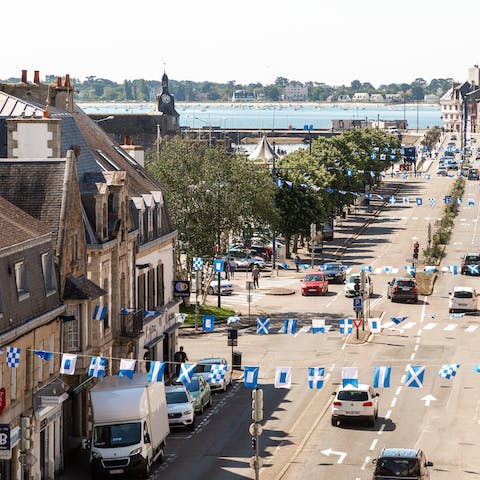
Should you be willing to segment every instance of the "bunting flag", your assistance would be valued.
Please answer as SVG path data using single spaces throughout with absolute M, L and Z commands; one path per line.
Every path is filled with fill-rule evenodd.
M 350 319 L 340 319 L 340 333 L 343 334 L 351 334 L 353 329 L 353 323 L 352 319 L 348 318 Z
M 456 374 L 459 367 L 460 369 L 460 364 L 444 364 L 440 369 L 438 375 L 439 377 L 449 379 L 452 377 L 456 376 Z
M 373 387 L 376 388 L 382 387 L 383 388 L 390 388 L 390 384 L 391 366 L 382 366 L 380 367 L 375 367 L 374 374 L 374 378 Z
M 468 201 L 468 205 L 470 206 L 474 206 L 475 205 L 475 201 L 473 199 L 469 199 Z
M 192 270 L 197 271 L 202 270 L 204 261 L 203 258 L 199 257 L 193 257 L 192 264 Z
M 149 382 L 159 382 L 163 381 L 165 366 L 165 362 L 161 361 L 151 361 L 149 370 L 148 379 Z
M 269 333 L 270 325 L 270 318 L 260 317 L 258 319 L 257 317 L 256 329 L 256 333 L 259 334 L 267 334 Z
M 151 310 L 144 310 L 144 318 L 146 318 L 158 315 L 160 312 L 155 310 L 149 311 Z
M 436 267 L 434 266 L 426 266 L 425 265 L 424 270 L 427 275 L 434 273 L 435 273 L 436 269 Z
M 313 334 L 320 333 L 325 333 L 325 319 L 321 318 L 315 319 L 316 318 L 312 319 L 312 332 Z
M 475 275 L 479 275 L 479 266 L 478 264 L 476 265 L 467 265 L 467 266 L 469 270 L 470 274 Z
M 224 379 L 226 371 L 227 371 L 227 365 L 225 364 L 213 364 L 211 366 L 208 378 L 208 382 L 211 384 L 219 384 Z
M 423 379 L 425 370 L 425 366 L 414 366 L 408 365 L 407 367 L 406 386 L 410 387 L 419 388 L 423 387 Z
M 214 330 L 215 316 L 213 315 L 202 315 L 202 327 L 204 332 L 213 332 Z
M 258 384 L 258 380 L 259 368 L 258 366 L 245 366 L 244 369 L 244 386 L 248 388 L 257 388 Z
M 451 319 L 457 318 L 461 318 L 465 316 L 465 313 L 451 313 L 450 316 Z
M 75 371 L 75 367 L 77 359 L 77 355 L 75 354 L 71 354 L 63 353 L 61 361 L 60 374 L 74 375 Z
M 178 313 L 174 314 L 176 315 L 177 322 L 183 324 L 186 318 L 187 318 L 187 314 L 183 313 Z
M 323 386 L 325 375 L 325 368 L 321 367 L 309 367 L 308 372 L 308 385 L 309 389 L 321 389 Z
M 423 204 L 423 199 L 419 197 L 418 198 L 417 196 L 416 201 L 417 206 L 422 206 Z
M 402 316 L 404 317 L 391 317 L 391 321 L 395 324 L 397 325 L 399 324 L 408 318 L 407 316 Z
M 431 313 L 426 316 L 430 317 L 428 318 L 435 319 L 437 315 L 435 313 Z
M 227 318 L 227 323 L 228 325 L 232 323 L 238 323 L 240 321 L 240 317 L 238 316 L 231 316 Z
M 106 373 L 106 369 L 107 361 L 105 357 L 97 356 L 92 356 L 91 361 L 88 372 L 88 377 L 96 377 L 100 378 L 104 377 Z
M 404 266 L 405 269 L 409 275 L 413 275 L 415 272 L 415 267 L 412 265 L 408 265 Z
M 472 370 L 473 372 L 480 373 L 480 364 L 475 364 Z
M 403 197 L 403 204 L 409 204 L 410 202 L 409 197 Z
M 97 320 L 101 321 L 105 320 L 107 312 L 107 307 L 105 306 L 96 306 L 94 310 L 93 316 L 93 320 Z
M 291 377 L 292 373 L 291 371 L 291 367 L 276 367 L 275 382 L 274 384 L 275 388 L 287 388 L 287 389 L 291 388 Z
M 363 266 L 361 267 L 361 271 L 368 272 L 372 272 L 372 267 L 371 265 L 369 266 Z
M 12 368 L 17 368 L 19 364 L 20 360 L 20 355 L 21 349 L 16 347 L 7 347 L 6 351 L 7 355 L 7 359 L 6 361 L 8 366 Z
M 385 273 L 390 274 L 392 272 L 393 268 L 394 267 L 388 266 L 384 266 L 383 268 L 385 272 Z
M 380 333 L 381 331 L 381 319 L 379 318 L 368 318 L 368 322 L 370 329 L 372 333 Z
M 136 362 L 136 360 L 134 359 L 121 359 L 120 364 L 120 366 L 118 376 L 121 377 L 126 377 L 130 379 L 133 379 Z
M 431 207 L 434 207 L 436 204 L 436 200 L 433 198 L 429 198 L 428 200 Z
M 180 373 L 178 377 L 178 381 L 180 382 L 189 383 L 191 382 L 191 378 L 194 372 L 195 366 L 196 368 L 196 363 L 181 363 L 180 366 Z
M 358 388 L 358 368 L 356 367 L 343 367 L 342 370 L 342 386 L 345 387 L 349 385 L 353 386 L 354 388 Z
M 390 196 L 389 199 L 389 204 L 391 205 L 395 205 L 396 203 L 396 197 L 394 196 Z
M 458 270 L 457 265 L 449 265 L 448 268 L 451 273 L 455 275 L 459 274 L 458 273 Z
M 283 333 L 288 334 L 295 334 L 296 332 L 297 320 L 295 319 L 286 319 L 285 321 L 284 319 Z
M 53 357 L 53 352 L 51 352 L 40 350 L 34 350 L 34 354 L 38 356 L 40 358 L 46 361 L 48 361 L 52 359 Z

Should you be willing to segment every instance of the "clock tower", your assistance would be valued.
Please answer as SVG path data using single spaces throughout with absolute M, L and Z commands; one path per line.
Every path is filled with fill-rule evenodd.
M 161 115 L 160 130 L 161 136 L 170 135 L 174 135 L 180 132 L 179 121 L 179 115 L 174 106 L 174 96 L 169 92 L 168 83 L 168 77 L 165 72 L 162 77 L 162 85 L 160 93 L 157 96 L 157 110 Z

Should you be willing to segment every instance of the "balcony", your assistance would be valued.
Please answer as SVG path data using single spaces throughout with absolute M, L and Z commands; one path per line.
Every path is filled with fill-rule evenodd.
M 121 326 L 120 335 L 121 337 L 135 338 L 139 337 L 142 333 L 144 313 L 142 309 L 128 309 L 128 312 L 122 313 L 120 315 L 120 328 Z

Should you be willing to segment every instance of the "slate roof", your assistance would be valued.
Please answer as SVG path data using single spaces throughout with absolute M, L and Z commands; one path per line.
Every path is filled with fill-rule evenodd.
M 64 298 L 68 300 L 94 300 L 107 294 L 107 292 L 88 279 L 85 275 L 78 277 L 74 277 L 70 275 L 66 278 L 64 294 Z
M 59 226 L 63 187 L 66 164 L 65 160 L 54 159 L 38 161 L 33 160 L 25 161 L 0 159 L 0 196 L 4 198 L 38 220 L 44 222 L 52 233 L 53 244 L 56 245 Z
M 50 234 L 50 228 L 44 223 L 35 219 L 22 210 L 11 203 L 0 195 L 0 223 L 1 227 L 0 244 L 0 250 L 4 248 L 12 246 Z

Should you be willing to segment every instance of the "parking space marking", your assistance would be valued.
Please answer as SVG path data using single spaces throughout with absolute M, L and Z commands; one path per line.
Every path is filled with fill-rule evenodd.
M 388 410 L 384 418 L 387 419 L 389 419 L 391 415 L 392 411 L 393 410 Z
M 382 435 L 383 432 L 386 426 L 385 422 L 384 424 L 383 422 L 378 432 L 378 435 Z
M 365 470 L 366 466 L 369 462 L 370 461 L 370 457 L 368 456 L 366 456 L 364 461 L 361 467 L 361 470 Z
M 397 397 L 394 397 L 392 400 L 391 404 L 390 405 L 391 408 L 394 408 L 397 402 Z
M 475 331 L 478 327 L 478 326 L 473 325 L 468 327 L 467 327 L 465 331 L 466 332 L 470 333 Z
M 371 444 L 370 447 L 370 451 L 373 451 L 375 449 L 377 442 L 378 444 L 378 439 L 374 439 Z
M 437 323 L 429 323 L 422 328 L 425 330 L 431 330 L 437 326 L 439 324 Z
M 400 386 L 398 387 L 397 388 L 395 394 L 397 396 L 399 395 L 402 389 L 402 387 Z
M 456 324 L 449 324 L 442 330 L 447 331 L 451 331 L 455 329 L 458 325 Z

